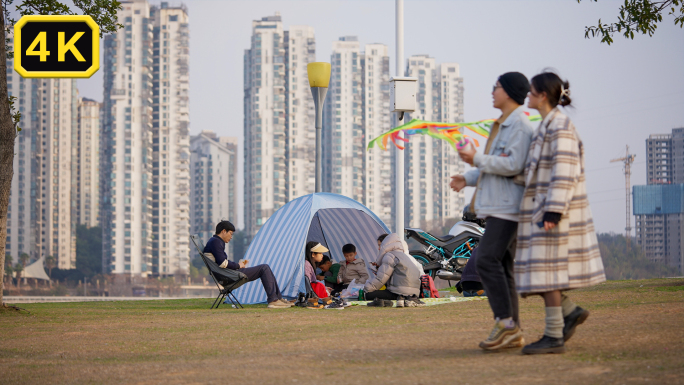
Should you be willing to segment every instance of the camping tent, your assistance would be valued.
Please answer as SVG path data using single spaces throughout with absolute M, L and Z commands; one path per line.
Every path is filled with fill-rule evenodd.
M 357 248 L 358 257 L 363 259 L 370 272 L 370 262 L 375 262 L 377 255 L 377 236 L 390 232 L 387 226 L 369 209 L 352 199 L 340 195 L 328 193 L 316 193 L 301 197 L 288 203 L 275 212 L 259 231 L 253 240 L 244 258 L 249 260 L 249 266 L 268 264 L 273 271 L 283 296 L 293 298 L 300 292 L 304 292 L 304 260 L 305 246 L 308 241 L 316 241 L 326 246 L 330 251 L 329 255 L 334 262 L 343 261 L 342 246 L 352 242 Z M 234 292 L 241 303 L 249 304 L 266 302 L 266 295 L 259 280 L 245 284 Z

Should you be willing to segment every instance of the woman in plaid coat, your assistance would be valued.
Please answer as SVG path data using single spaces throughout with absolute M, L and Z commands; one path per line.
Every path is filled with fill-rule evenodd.
M 515 265 L 515 277 L 517 290 L 524 297 L 531 294 L 539 294 L 544 298 L 546 309 L 546 326 L 543 338 L 523 348 L 523 353 L 529 354 L 548 353 L 561 353 L 565 351 L 564 343 L 573 335 L 576 326 L 584 322 L 589 315 L 588 311 L 577 306 L 561 292 L 568 290 L 594 285 L 606 280 L 586 191 L 583 145 L 571 120 L 557 108 L 558 104 L 565 106 L 570 105 L 569 85 L 553 73 L 545 72 L 532 78 L 528 107 L 538 110 L 544 119 L 534 134 L 527 159 L 525 173 L 525 189 L 521 205 Z

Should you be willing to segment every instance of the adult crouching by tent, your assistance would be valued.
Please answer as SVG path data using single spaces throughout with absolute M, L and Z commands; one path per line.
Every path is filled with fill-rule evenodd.
M 381 244 L 380 249 L 376 263 L 379 267 L 375 277 L 366 282 L 364 289 L 366 300 L 374 300 L 367 306 L 384 307 L 392 307 L 392 300 L 397 300 L 397 307 L 403 307 L 408 302 L 417 304 L 421 284 L 420 277 L 422 273 L 414 263 L 413 258 L 405 253 L 404 246 L 398 234 L 393 233 L 385 237 Z M 386 286 L 386 290 L 380 290 L 383 285 Z

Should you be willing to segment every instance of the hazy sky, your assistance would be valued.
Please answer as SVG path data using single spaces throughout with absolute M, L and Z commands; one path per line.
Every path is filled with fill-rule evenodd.
M 491 107 L 491 87 L 501 73 L 518 70 L 530 77 L 548 67 L 556 69 L 560 75 L 570 81 L 574 110 L 570 110 L 586 148 L 588 191 L 597 231 L 623 232 L 625 225 L 624 177 L 621 165 L 608 161 L 624 155 L 626 144 L 637 155 L 631 184 L 645 184 L 645 140 L 650 133 L 669 133 L 673 127 L 684 127 L 684 30 L 674 26 L 673 17 L 666 15 L 653 37 L 638 36 L 632 41 L 616 36 L 614 45 L 608 46 L 595 39 L 584 39 L 584 25 L 615 20 L 621 1 L 577 2 L 572 0 L 504 1 L 421 1 L 405 1 L 405 55 L 428 54 L 440 62 L 458 62 L 464 79 L 466 121 L 497 117 L 497 111 Z M 202 130 L 212 130 L 226 136 L 238 136 L 242 143 L 243 53 L 250 43 L 251 21 L 280 11 L 285 29 L 292 25 L 309 25 L 315 28 L 317 61 L 329 61 L 332 42 L 341 36 L 357 35 L 361 43 L 383 43 L 389 45 L 391 73 L 395 74 L 395 44 L 394 1 L 367 1 L 185 1 L 190 14 L 191 48 L 190 81 L 191 133 L 195 134 Z M 81 95 L 102 101 L 102 70 L 91 78 L 78 81 Z M 241 213 L 238 223 L 243 226 Z

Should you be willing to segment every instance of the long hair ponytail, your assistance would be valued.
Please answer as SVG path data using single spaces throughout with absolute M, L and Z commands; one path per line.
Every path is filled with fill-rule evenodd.
M 570 85 L 568 81 L 563 81 L 556 73 L 549 71 L 545 71 L 532 78 L 531 83 L 532 86 L 537 93 L 545 93 L 551 107 L 554 108 L 558 105 L 565 106 L 570 106 L 572 102 L 570 95 Z
M 320 243 L 318 242 L 311 241 L 306 244 L 305 251 L 305 260 L 309 262 L 315 271 L 317 267 L 317 263 L 313 260 L 311 249 Z

